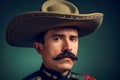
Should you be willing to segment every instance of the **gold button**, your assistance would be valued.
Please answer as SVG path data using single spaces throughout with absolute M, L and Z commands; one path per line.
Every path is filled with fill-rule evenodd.
M 52 78 L 56 80 L 57 78 L 57 76 L 53 76 Z
M 39 76 L 38 75 L 37 80 L 41 80 L 43 79 Z

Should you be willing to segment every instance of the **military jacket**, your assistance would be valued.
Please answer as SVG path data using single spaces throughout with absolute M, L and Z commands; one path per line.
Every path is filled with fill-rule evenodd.
M 86 74 L 82 74 L 74 73 L 70 71 L 69 72 L 66 76 L 63 76 L 59 73 L 55 71 L 51 70 L 47 68 L 42 64 L 42 65 L 39 71 L 33 73 L 21 80 L 97 80 L 95 78 L 90 76 Z

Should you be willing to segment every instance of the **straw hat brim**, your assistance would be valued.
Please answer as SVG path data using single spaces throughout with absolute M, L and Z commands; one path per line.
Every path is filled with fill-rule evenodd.
M 35 11 L 33 12 L 29 12 L 21 15 L 13 19 L 8 26 L 7 32 L 6 34 L 6 38 L 8 43 L 13 46 L 20 47 L 33 47 L 33 42 L 35 41 L 35 37 L 42 32 L 46 30 L 53 29 L 53 28 L 68 27 L 77 27 L 79 32 L 79 37 L 85 36 L 90 34 L 98 29 L 102 22 L 103 18 L 103 14 L 101 13 L 82 14 L 77 15 L 69 14 L 50 13 L 48 12 Z

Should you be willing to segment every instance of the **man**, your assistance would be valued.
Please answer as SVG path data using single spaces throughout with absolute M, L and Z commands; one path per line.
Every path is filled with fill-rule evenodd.
M 23 80 L 29 80 L 33 79 L 42 80 L 87 80 L 94 80 L 96 79 L 85 74 L 81 74 L 71 72 L 71 70 L 74 64 L 78 59 L 77 55 L 78 47 L 78 38 L 90 34 L 96 30 L 97 29 L 98 29 L 102 22 L 103 16 L 103 14 L 101 13 L 83 14 L 79 14 L 79 12 L 76 6 L 69 2 L 64 0 L 47 0 L 42 6 L 42 11 L 38 11 L 30 12 L 23 14 L 17 17 L 11 21 L 8 27 L 7 32 L 6 38 L 9 44 L 13 46 L 20 47 L 34 47 L 38 53 L 42 56 L 43 63 L 39 71 L 36 72 L 24 78 Z

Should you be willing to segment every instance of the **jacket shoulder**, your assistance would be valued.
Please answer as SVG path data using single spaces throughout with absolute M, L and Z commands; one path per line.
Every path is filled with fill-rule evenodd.
M 96 78 L 95 77 L 88 74 L 83 74 L 73 73 L 72 71 L 71 76 L 72 80 L 96 80 Z

